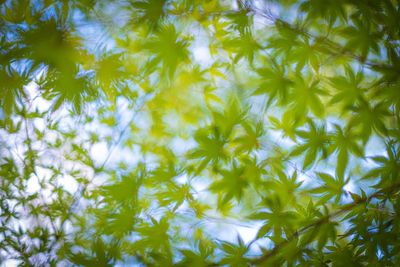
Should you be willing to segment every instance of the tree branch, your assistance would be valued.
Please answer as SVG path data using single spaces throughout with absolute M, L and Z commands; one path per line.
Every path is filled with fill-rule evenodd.
M 400 182 L 394 184 L 390 186 L 377 191 L 368 197 L 361 198 L 358 200 L 346 205 L 344 205 L 338 210 L 310 224 L 305 226 L 291 235 L 286 239 L 278 244 L 271 250 L 267 253 L 258 258 L 256 258 L 250 261 L 253 264 L 257 265 L 276 255 L 282 247 L 286 245 L 292 241 L 300 235 L 309 230 L 319 226 L 330 219 L 338 216 L 344 213 L 349 211 L 355 207 L 368 201 L 374 198 L 383 193 L 390 193 L 400 187 Z

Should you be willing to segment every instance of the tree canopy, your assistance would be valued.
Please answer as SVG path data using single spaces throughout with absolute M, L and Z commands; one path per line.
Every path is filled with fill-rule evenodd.
M 400 4 L 398 0 L 239 0 L 235 1 L 215 0 L 59 0 L 1 0 L 0 7 L 0 259 L 5 265 L 36 266 L 400 266 Z

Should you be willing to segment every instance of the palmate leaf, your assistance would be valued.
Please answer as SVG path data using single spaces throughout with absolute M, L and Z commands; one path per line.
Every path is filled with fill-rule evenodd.
M 174 178 L 182 174 L 182 170 L 181 170 L 177 167 L 174 164 L 173 159 L 170 159 L 170 161 L 167 165 L 160 166 L 151 171 L 144 181 L 145 185 L 155 186 L 163 184 L 167 184 L 174 183 L 173 178 Z
M 200 253 L 193 252 L 192 250 L 182 249 L 184 250 L 180 250 L 180 252 L 184 257 L 184 258 L 174 266 L 183 266 L 181 267 L 188 266 L 193 266 L 197 267 L 213 265 L 211 261 L 206 259 L 211 255 L 209 254 L 203 255 Z
M 80 51 L 79 51 L 82 47 L 81 43 L 82 39 L 72 35 L 69 30 L 69 26 L 63 21 L 62 16 L 58 14 L 53 16 L 46 20 L 41 20 L 37 21 L 37 24 L 32 25 L 30 29 L 21 31 L 19 35 L 19 41 L 27 46 L 22 48 L 25 57 L 32 60 L 35 67 L 42 63 L 47 64 L 50 68 L 54 68 L 60 71 L 67 70 L 73 68 L 74 62 L 78 62 L 82 59 Z
M 247 170 L 246 166 L 242 165 L 238 165 L 234 160 L 232 164 L 232 169 L 226 169 L 220 170 L 220 174 L 223 175 L 221 179 L 214 182 L 210 185 L 209 190 L 213 192 L 221 195 L 221 198 L 219 202 L 219 206 L 222 207 L 234 197 L 238 202 L 241 200 L 244 190 L 248 187 L 250 178 L 246 172 Z
M 362 261 L 362 256 L 358 253 L 355 252 L 352 247 L 342 246 L 338 244 L 334 244 L 337 246 L 330 246 L 329 248 L 330 252 L 327 257 L 330 261 L 334 263 L 335 266 L 341 266 L 350 265 L 355 267 L 359 267 L 363 266 Z
M 308 80 L 304 79 L 302 75 L 297 75 L 296 78 L 295 85 L 291 93 L 289 98 L 292 102 L 291 107 L 296 120 L 299 120 L 303 118 L 307 115 L 309 110 L 315 115 L 319 117 L 323 116 L 324 110 L 324 106 L 321 100 L 320 96 L 327 95 L 327 92 L 321 89 L 319 83 L 321 82 L 318 80 Z
M 275 60 L 271 58 L 266 63 L 266 67 L 257 69 L 257 73 L 258 73 L 261 79 L 261 83 L 259 87 L 252 93 L 255 95 L 264 94 L 268 94 L 269 99 L 266 106 L 269 106 L 273 101 L 277 101 L 278 105 L 283 105 L 287 104 L 289 95 L 289 89 L 293 86 L 294 82 L 288 78 L 288 69 L 286 65 L 281 65 Z
M 288 112 L 287 112 L 285 113 L 284 113 L 281 120 L 280 121 L 276 118 L 270 116 L 269 119 L 272 125 L 274 130 L 279 130 L 283 131 L 284 137 L 290 137 L 294 142 L 296 139 L 296 129 L 299 124 L 299 122 L 292 119 L 292 114 Z
M 348 127 L 343 130 L 339 125 L 335 124 L 334 126 L 336 130 L 332 137 L 332 144 L 333 148 L 337 151 L 337 156 L 336 175 L 339 177 L 343 177 L 348 163 L 350 153 L 351 153 L 358 157 L 363 157 L 363 150 L 358 141 L 360 137 L 353 129 Z
M 118 54 L 107 55 L 103 55 L 100 60 L 97 61 L 95 66 L 96 72 L 96 82 L 102 87 L 105 92 L 107 96 L 110 96 L 115 89 L 113 87 L 117 86 L 119 82 L 124 80 L 124 78 L 128 78 L 123 66 L 122 63 L 125 59 L 123 53 L 116 53 Z M 114 99 L 111 96 L 110 99 Z
M 173 204 L 172 212 L 175 212 L 178 208 L 185 200 L 189 201 L 193 201 L 194 199 L 190 192 L 190 188 L 191 189 L 189 185 L 186 184 L 181 186 L 173 185 L 169 185 L 165 191 L 163 189 L 159 189 L 160 192 L 157 193 L 157 197 L 159 202 L 161 206 L 165 206 Z
M 299 33 L 291 29 L 287 24 L 280 20 L 277 20 L 275 26 L 276 26 L 277 34 L 273 35 L 269 38 L 267 48 L 271 48 L 273 55 L 280 56 L 281 54 L 285 58 L 290 55 L 293 48 L 295 48 L 298 43 L 298 39 L 300 35 Z
M 144 42 L 141 49 L 147 50 L 155 56 L 151 59 L 151 63 L 155 66 L 162 62 L 162 67 L 163 73 L 167 75 L 167 77 L 171 79 L 174 75 L 178 66 L 182 63 L 188 60 L 189 56 L 188 45 L 189 45 L 188 40 L 181 37 L 173 24 L 167 24 L 159 27 L 157 31 L 155 31 L 154 35 Z
M 90 82 L 90 78 L 86 75 L 78 72 L 78 66 L 75 69 L 68 71 L 60 73 L 55 71 L 52 71 L 47 74 L 47 82 L 41 89 L 45 91 L 44 93 L 46 97 L 51 98 L 55 95 L 56 100 L 53 106 L 53 110 L 57 110 L 64 103 L 71 103 L 74 109 L 77 113 L 81 113 L 86 101 L 97 95 L 97 91 Z
M 318 204 L 323 203 L 335 197 L 335 204 L 338 204 L 342 197 L 344 192 L 343 187 L 349 182 L 350 178 L 346 179 L 346 181 L 343 177 L 339 177 L 336 179 L 330 175 L 325 173 L 317 173 L 318 177 L 325 183 L 322 186 L 309 190 L 310 193 L 322 194 L 322 196 Z
M 133 8 L 131 16 L 130 21 L 134 26 L 146 26 L 150 28 L 150 30 L 157 30 L 159 26 L 161 21 L 164 17 L 166 12 L 166 8 L 165 6 L 168 1 L 166 0 L 149 0 L 147 1 L 130 1 L 129 4 Z
M 238 11 L 233 13 L 227 14 L 227 18 L 231 20 L 231 27 L 236 30 L 238 30 L 242 35 L 247 29 L 248 31 L 251 27 L 251 20 L 252 22 L 253 15 L 250 8 L 250 3 L 247 1 L 235 1 L 238 6 Z
M 398 83 L 387 84 L 387 83 L 380 84 L 374 88 L 374 97 L 381 99 L 384 99 L 394 105 L 395 109 L 399 111 L 400 105 L 400 92 L 399 87 L 400 89 L 400 83 L 396 82 Z
M 288 210 L 285 209 L 285 203 L 282 201 L 286 201 L 278 195 L 273 195 L 275 196 L 265 197 L 258 205 L 258 206 L 267 208 L 271 211 L 265 211 L 257 212 L 249 216 L 254 220 L 264 220 L 264 225 L 258 230 L 257 238 L 260 238 L 266 235 L 273 229 L 273 238 L 281 238 L 284 231 L 286 235 L 287 234 L 291 233 L 294 225 L 295 225 L 298 218 L 298 213 L 294 211 Z
M 338 1 L 330 0 L 326 1 L 314 0 L 308 0 L 303 2 L 302 2 L 300 6 L 300 10 L 301 10 L 307 14 L 307 20 L 311 20 L 311 21 L 315 20 L 319 18 L 325 19 L 331 27 L 335 23 L 338 18 L 343 21 L 347 21 L 347 16 L 345 6 L 345 1 L 342 0 Z
M 1 108 L 4 113 L 8 115 L 12 114 L 12 112 L 16 107 L 16 100 L 21 97 L 26 96 L 25 92 L 24 92 L 23 88 L 28 82 L 30 74 L 30 70 L 28 68 L 21 74 L 14 69 L 10 66 L 3 66 L 0 69 L 0 80 L 2 81 L 0 85 L 0 100 Z
M 97 214 L 98 221 L 96 226 L 98 229 L 97 231 L 106 235 L 111 235 L 118 238 L 132 233 L 136 228 L 138 221 L 139 221 L 137 217 L 138 209 L 129 207 L 114 207 L 112 211 L 105 212 L 104 214 Z
M 304 67 L 305 66 L 309 64 L 314 70 L 318 73 L 320 66 L 320 55 L 316 49 L 314 47 L 315 44 L 310 43 L 310 40 L 307 38 L 303 38 L 303 40 L 299 40 L 299 41 L 296 47 L 292 49 L 290 53 L 288 55 L 288 60 L 296 62 L 296 72 L 300 72 Z
M 331 150 L 330 143 L 330 137 L 326 130 L 325 125 L 318 127 L 311 119 L 308 122 L 309 127 L 309 131 L 297 131 L 296 135 L 303 139 L 304 143 L 301 144 L 294 148 L 290 154 L 290 156 L 297 156 L 303 153 L 305 153 L 304 161 L 303 165 L 303 169 L 307 168 L 318 159 L 323 159 L 327 158 L 330 154 Z
M 141 239 L 137 241 L 133 244 L 133 248 L 139 251 L 143 251 L 144 252 L 149 249 L 153 252 L 155 257 L 157 257 L 157 253 L 161 252 L 164 256 L 170 260 L 171 254 L 171 250 L 170 252 L 171 246 L 170 241 L 171 237 L 168 232 L 169 224 L 168 219 L 165 217 L 158 221 L 151 217 L 151 223 L 144 223 L 138 226 L 136 230 L 140 234 Z
M 208 163 L 214 164 L 222 160 L 227 160 L 227 152 L 225 146 L 227 143 L 227 139 L 222 136 L 219 129 L 215 127 L 210 127 L 210 130 L 206 129 L 199 129 L 196 133 L 194 137 L 197 143 L 198 143 L 198 147 L 190 151 L 189 158 L 192 159 L 200 159 L 202 160 L 197 170 L 199 172 L 206 167 Z
M 245 121 L 241 124 L 245 131 L 246 132 L 242 135 L 237 137 L 233 140 L 233 142 L 238 144 L 238 146 L 237 150 L 240 151 L 250 152 L 254 150 L 255 149 L 259 149 L 261 145 L 261 137 L 265 134 L 265 130 L 263 129 L 263 125 L 260 121 L 256 124 L 252 124 L 254 123 L 249 121 Z
M 123 202 L 131 203 L 135 205 L 138 198 L 138 192 L 140 187 L 143 182 L 143 178 L 139 176 L 140 177 L 134 177 L 137 175 L 133 174 L 131 176 L 123 175 L 119 181 L 115 181 L 109 185 L 105 185 L 101 188 L 101 192 L 104 197 L 109 199 L 110 202 L 125 203 Z
M 383 76 L 380 81 L 386 84 L 387 83 L 391 84 L 399 80 L 400 59 L 400 57 L 396 51 L 395 48 L 389 45 L 387 48 L 387 54 L 389 58 L 391 64 L 389 65 L 382 65 L 384 66 L 379 65 L 373 66 L 372 69 L 381 73 L 382 73 Z
M 231 51 L 236 54 L 234 58 L 234 63 L 236 63 L 243 57 L 247 59 L 250 65 L 252 65 L 258 50 L 262 49 L 262 46 L 259 44 L 257 42 L 253 37 L 252 33 L 248 30 L 247 30 L 242 33 L 241 33 L 239 37 L 223 41 L 223 45 L 226 50 Z
M 301 245 L 303 246 L 312 242 L 315 240 L 317 241 L 317 248 L 320 252 L 324 248 L 329 240 L 333 243 L 334 243 L 337 237 L 337 232 L 336 227 L 338 223 L 336 222 L 332 222 L 328 221 L 321 224 L 309 231 L 305 233 L 302 237 L 301 241 Z
M 93 265 L 105 267 L 108 266 L 113 266 L 120 256 L 120 245 L 118 241 L 113 241 L 109 244 L 105 244 L 102 238 L 96 238 L 92 244 L 93 255 L 82 252 L 68 254 L 67 257 L 70 261 L 78 266 L 88 266 Z
M 400 177 L 400 151 L 398 145 L 393 142 L 394 141 L 389 141 L 386 145 L 386 151 L 387 155 L 386 157 L 380 156 L 371 157 L 375 162 L 380 165 L 380 166 L 369 171 L 362 179 L 380 178 L 380 183 L 377 185 L 380 187 L 384 186 L 384 185 L 399 181 Z
M 197 169 L 198 173 L 206 167 L 210 163 L 214 165 L 222 160 L 224 162 L 228 160 L 228 146 L 232 140 L 232 136 L 235 127 L 242 123 L 248 110 L 243 108 L 235 96 L 231 96 L 228 100 L 224 110 L 221 112 L 216 110 L 212 110 L 213 121 L 211 125 L 205 128 L 198 129 L 194 135 L 194 138 L 198 145 L 198 147 L 189 151 L 189 159 L 203 159 Z
M 390 114 L 388 107 L 388 103 L 383 101 L 375 104 L 369 104 L 364 98 L 358 105 L 350 107 L 350 109 L 353 113 L 353 117 L 350 122 L 350 126 L 352 125 L 360 127 L 361 133 L 361 137 L 364 143 L 365 144 L 369 139 L 373 131 L 373 130 L 379 133 L 386 134 L 388 130 L 386 126 L 385 120 Z
M 375 31 L 373 27 L 370 23 L 366 23 L 357 18 L 355 18 L 352 20 L 355 26 L 350 26 L 346 27 L 343 31 L 343 35 L 345 35 L 348 40 L 345 47 L 349 49 L 359 50 L 363 59 L 366 59 L 371 50 L 378 55 L 380 54 L 379 44 L 378 46 L 377 40 L 379 40 L 381 33 L 377 31 Z
M 239 98 L 235 95 L 230 95 L 224 107 L 223 113 L 218 110 L 212 110 L 213 122 L 214 126 L 220 129 L 222 135 L 226 138 L 231 138 L 234 132 L 234 128 L 238 126 L 245 120 L 247 112 L 248 112 L 248 108 L 241 103 Z
M 297 181 L 297 171 L 294 172 L 291 177 L 287 176 L 284 172 L 278 169 L 277 168 L 276 172 L 279 179 L 275 179 L 271 184 L 270 187 L 274 189 L 274 191 L 280 195 L 285 201 L 291 204 L 295 204 L 296 202 L 296 194 L 303 182 L 299 181 Z
M 332 96 L 330 103 L 333 104 L 339 103 L 345 106 L 350 106 L 359 103 L 360 99 L 362 99 L 365 90 L 362 86 L 363 79 L 364 81 L 364 76 L 363 72 L 354 73 L 354 72 L 350 66 L 346 66 L 345 69 L 346 76 L 338 76 L 330 78 L 331 85 L 337 90 L 337 93 Z M 341 111 L 346 111 L 345 109 Z
M 244 242 L 239 235 L 237 236 L 238 244 L 235 244 L 224 241 L 219 241 L 221 242 L 217 243 L 225 255 L 224 256 L 220 261 L 219 264 L 223 265 L 244 266 L 248 266 L 248 261 L 245 256 L 249 249 L 249 247 L 244 244 Z

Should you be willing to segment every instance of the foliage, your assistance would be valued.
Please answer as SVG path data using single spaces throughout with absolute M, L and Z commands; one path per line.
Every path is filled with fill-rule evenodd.
M 220 266 L 400 266 L 400 5 L 398 0 L 364 1 L 360 0 L 238 1 L 213 0 L 67 1 L 45 0 L 2 0 L 0 4 L 0 175 L 0 261 L 23 266 Z

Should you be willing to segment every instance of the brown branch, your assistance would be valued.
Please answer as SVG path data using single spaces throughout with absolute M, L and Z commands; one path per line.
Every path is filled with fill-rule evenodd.
M 292 241 L 296 238 L 301 234 L 309 230 L 319 226 L 330 219 L 338 216 L 344 213 L 349 211 L 355 207 L 368 201 L 374 198 L 383 193 L 390 193 L 396 189 L 400 187 L 400 183 L 396 183 L 392 185 L 377 191 L 368 197 L 361 198 L 358 200 L 346 205 L 344 205 L 338 210 L 310 224 L 305 226 L 291 235 L 286 239 L 278 244 L 271 250 L 267 253 L 258 258 L 256 258 L 250 261 L 253 264 L 257 265 L 276 255 L 282 247 L 286 245 Z
M 327 46 L 329 50 L 327 50 L 322 47 L 314 47 L 321 52 L 329 53 L 333 56 L 345 55 L 359 62 L 360 64 L 365 65 L 372 69 L 393 69 L 393 66 L 385 63 L 373 60 L 368 60 L 364 57 L 360 55 L 355 54 L 349 49 L 331 40 L 326 37 L 322 37 L 296 25 L 294 25 L 280 18 L 274 17 L 269 10 L 261 10 L 253 5 L 249 5 L 250 10 L 255 14 L 264 18 L 276 25 L 282 26 L 299 34 L 312 39 L 318 42 Z
M 379 213 L 386 214 L 391 216 L 395 215 L 395 213 L 388 210 L 383 209 L 373 208 L 367 207 L 368 210 L 371 210 Z

